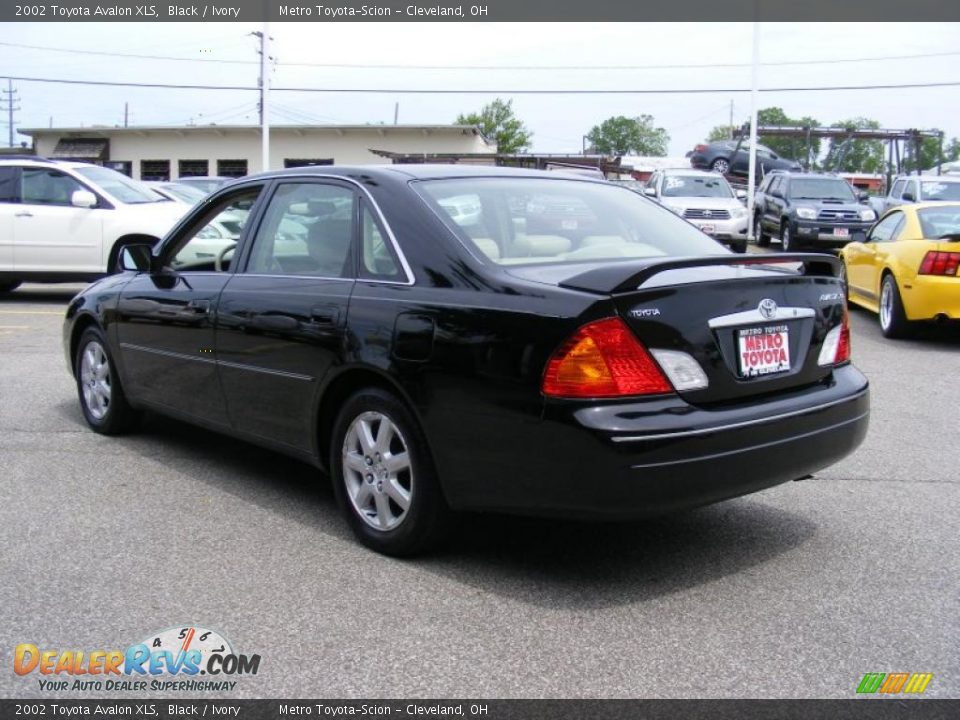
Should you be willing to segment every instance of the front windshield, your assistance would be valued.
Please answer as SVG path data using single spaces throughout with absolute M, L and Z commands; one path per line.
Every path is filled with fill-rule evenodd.
M 557 179 L 503 177 L 433 180 L 414 184 L 421 195 L 445 221 L 448 226 L 473 253 L 502 265 L 521 265 L 543 263 L 577 263 L 659 257 L 726 254 L 727 250 L 667 209 L 625 188 L 606 183 Z
M 944 236 L 955 235 L 960 235 L 960 205 L 946 205 L 938 207 L 932 207 L 918 210 L 917 214 L 920 221 L 923 237 L 927 239 L 938 239 Z
M 937 201 L 956 201 L 960 200 L 960 182 L 949 182 L 930 181 L 921 183 L 922 197 L 924 200 Z
M 164 191 L 181 201 L 192 205 L 196 205 L 207 197 L 207 194 L 195 187 L 177 183 L 169 183 L 161 186 Z
M 700 176 L 688 175 L 686 176 L 669 176 L 664 179 L 661 193 L 663 197 L 701 197 L 734 198 L 733 193 L 727 181 L 721 176 Z
M 791 199 L 840 200 L 846 202 L 856 202 L 857 200 L 850 185 L 845 180 L 828 178 L 818 179 L 793 179 L 790 184 L 789 195 Z
M 130 204 L 148 203 L 166 201 L 164 197 L 141 183 L 111 169 L 93 166 L 76 168 L 76 172 L 90 180 L 119 201 Z

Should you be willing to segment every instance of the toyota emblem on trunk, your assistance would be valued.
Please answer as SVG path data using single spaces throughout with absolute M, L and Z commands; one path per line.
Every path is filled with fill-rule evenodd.
M 760 303 L 758 307 L 759 311 L 763 318 L 769 320 L 774 318 L 777 313 L 777 305 L 775 301 L 765 297 Z

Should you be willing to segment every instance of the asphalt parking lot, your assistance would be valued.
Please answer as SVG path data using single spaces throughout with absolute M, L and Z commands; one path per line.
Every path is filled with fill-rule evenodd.
M 496 517 L 466 517 L 448 548 L 432 557 L 403 562 L 378 556 L 356 544 L 338 515 L 328 483 L 310 468 L 278 455 L 171 421 L 151 417 L 138 434 L 114 440 L 93 434 L 84 424 L 60 346 L 62 310 L 78 286 L 30 286 L 0 300 L 0 488 L 0 591 L 2 650 L 0 697 L 84 697 L 77 693 L 41 693 L 36 674 L 23 678 L 11 672 L 13 647 L 27 641 L 49 648 L 122 649 L 157 630 L 193 623 L 221 630 L 240 652 L 261 654 L 260 674 L 240 679 L 231 697 L 851 697 L 864 672 L 933 672 L 926 696 L 960 698 L 960 592 L 957 380 L 960 376 L 960 331 L 934 329 L 911 341 L 883 340 L 874 315 L 852 310 L 854 360 L 872 381 L 873 412 L 869 437 L 856 454 L 812 479 L 677 516 L 626 525 L 595 525 Z

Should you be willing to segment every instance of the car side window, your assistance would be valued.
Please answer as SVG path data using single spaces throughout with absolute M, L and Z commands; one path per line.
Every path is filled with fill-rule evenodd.
M 779 176 L 773 176 L 770 180 L 767 190 L 768 193 L 772 193 L 774 191 L 780 189 L 780 187 L 783 179 Z
M 900 198 L 906 182 L 905 180 L 897 180 L 894 184 L 891 193 L 890 193 L 893 198 L 898 199 Z
M 23 168 L 21 176 L 21 192 L 22 202 L 26 204 L 54 205 L 59 206 L 70 206 L 74 191 L 85 190 L 84 186 L 72 177 L 58 170 L 50 168 Z
M 400 278 L 400 267 L 392 248 L 386 238 L 386 233 L 365 202 L 361 211 L 361 239 L 362 243 L 361 264 L 361 276 L 370 279 L 382 279 L 391 280 Z
M 869 241 L 874 242 L 885 242 L 890 241 L 894 234 L 898 232 L 904 221 L 903 213 L 897 212 L 889 215 L 881 220 L 871 231 Z
M 169 263 L 171 267 L 181 272 L 190 271 L 228 271 L 235 256 L 235 250 L 254 204 L 262 187 L 243 189 L 224 198 L 203 213 L 187 232 L 183 234 L 172 249 L 166 252 L 174 254 Z
M 14 203 L 19 201 L 18 168 L 10 166 L 0 167 L 0 203 Z
M 356 198 L 353 191 L 340 185 L 320 183 L 281 183 L 271 198 L 254 239 L 246 273 L 285 275 L 301 275 L 331 278 L 351 278 L 355 276 L 352 252 Z

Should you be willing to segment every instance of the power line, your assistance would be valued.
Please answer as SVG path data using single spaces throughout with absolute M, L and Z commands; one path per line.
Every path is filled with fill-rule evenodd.
M 751 63 L 666 64 L 569 66 L 563 65 L 447 65 L 425 64 L 374 64 L 340 63 L 282 62 L 281 66 L 341 69 L 368 69 L 476 71 L 592 71 L 689 69 L 734 68 L 750 67 Z M 0 42 L 0 46 L 64 53 L 135 59 L 161 60 L 194 63 L 198 62 L 234 65 L 258 65 L 259 61 L 189 57 L 74 49 L 6 42 Z M 942 52 L 832 59 L 773 61 L 760 63 L 765 67 L 786 66 L 820 65 L 936 58 L 960 55 L 960 51 L 944 51 Z
M 478 95 L 658 95 L 726 93 L 741 93 L 750 92 L 750 88 L 618 89 L 428 89 L 408 88 L 326 88 L 273 86 L 271 90 L 277 92 L 294 92 L 340 94 L 423 94 Z M 81 80 L 16 76 L 0 76 L 21 82 L 33 82 L 116 87 L 137 87 L 150 88 L 249 91 L 259 90 L 258 86 L 153 83 Z M 878 90 L 951 87 L 960 86 L 960 81 L 944 81 L 946 82 L 821 86 L 794 86 L 761 88 L 759 92 L 800 92 Z

